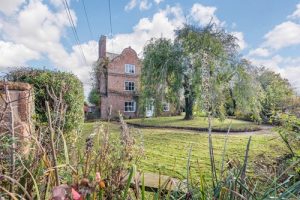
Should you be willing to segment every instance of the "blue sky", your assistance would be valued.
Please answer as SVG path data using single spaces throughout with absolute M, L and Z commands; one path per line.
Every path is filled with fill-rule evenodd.
M 152 37 L 161 37 L 174 38 L 174 29 L 181 27 L 184 22 L 194 23 L 200 25 L 205 25 L 211 20 L 237 37 L 240 45 L 240 53 L 255 64 L 265 66 L 279 73 L 284 77 L 288 78 L 297 91 L 300 92 L 300 45 L 300 0 L 294 0 L 225 0 L 117 0 L 111 0 L 112 28 L 112 36 L 110 30 L 108 0 L 84 0 L 92 32 L 89 31 L 83 7 L 82 0 L 68 0 L 80 42 L 80 46 L 78 46 L 75 39 L 63 5 L 63 0 L 0 0 L 0 70 L 4 71 L 10 66 L 28 66 L 54 68 L 73 72 L 83 81 L 87 94 L 91 85 L 90 76 L 91 67 L 97 58 L 97 42 L 101 34 L 108 35 L 108 50 L 118 53 L 127 46 L 131 46 L 140 54 L 145 43 Z M 82 59 L 81 48 L 87 60 Z

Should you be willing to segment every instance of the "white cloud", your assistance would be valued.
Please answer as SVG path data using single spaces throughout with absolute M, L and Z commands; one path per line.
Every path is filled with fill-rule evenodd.
M 125 10 L 127 11 L 132 10 L 135 6 L 136 8 L 137 2 L 137 0 L 130 0 L 130 2 L 125 6 Z
M 300 71 L 300 57 L 283 57 L 279 55 L 275 55 L 275 56 L 268 58 L 257 58 L 253 57 L 249 59 L 253 62 L 253 64 L 260 66 L 263 66 L 271 70 L 281 74 L 282 77 L 288 79 L 291 84 L 295 89 L 298 94 L 300 94 L 300 81 L 299 77 Z
M 299 38 L 300 32 L 300 25 L 296 23 L 290 21 L 286 21 L 278 25 L 272 30 L 265 35 L 264 37 L 266 41 L 263 44 L 264 47 L 268 47 L 277 50 L 282 48 L 300 44 L 300 36 Z
M 143 10 L 147 10 L 151 8 L 152 4 L 153 3 L 148 2 L 148 0 L 141 0 L 140 4 L 139 9 L 143 11 Z
M 246 48 L 247 46 L 247 44 L 245 40 L 244 39 L 244 34 L 241 32 L 231 32 L 231 34 L 237 38 L 237 43 L 239 46 L 240 50 L 242 50 Z
M 155 0 L 153 1 L 157 4 L 159 4 L 165 0 Z
M 126 4 L 125 9 L 125 11 L 129 11 L 133 9 L 137 6 L 139 6 L 139 9 L 142 11 L 150 9 L 152 7 L 152 3 L 150 2 L 148 1 L 150 0 L 131 0 Z
M 72 47 L 72 52 L 66 55 L 59 57 L 58 55 L 54 55 L 56 59 L 52 59 L 53 63 L 63 69 L 67 71 L 73 72 L 83 83 L 86 98 L 92 86 L 91 76 L 92 68 L 93 65 L 98 58 L 98 42 L 96 41 L 89 41 L 87 42 L 80 45 L 80 46 L 76 45 Z M 81 50 L 81 48 L 83 52 L 86 60 L 85 61 L 82 55 Z
M 19 10 L 19 7 L 24 3 L 25 3 L 26 0 L 1 0 L 0 3 L 0 11 L 7 15 L 9 15 Z
M 250 51 L 247 57 L 256 65 L 262 65 L 282 75 L 282 77 L 287 78 L 289 81 L 300 95 L 300 81 L 299 77 L 300 71 L 300 57 L 284 57 L 279 55 L 271 56 L 273 54 L 277 53 L 280 49 L 292 46 L 300 45 L 300 24 L 291 20 L 300 19 L 300 3 L 299 3 L 296 10 L 286 18 L 290 19 L 277 25 L 264 36 L 265 41 L 256 49 Z
M 262 58 L 252 57 L 248 57 L 253 63 L 254 64 L 258 66 L 264 66 L 271 70 L 272 70 L 278 73 L 280 70 L 280 65 L 283 61 L 285 59 L 281 56 L 277 55 L 274 56 L 269 58 Z
M 51 47 L 57 48 L 60 44 L 60 41 L 64 33 L 64 31 L 69 25 L 68 19 L 64 10 L 62 9 L 58 10 L 57 12 L 53 12 L 49 10 L 48 6 L 38 1 L 32 1 L 27 5 L 16 15 L 10 20 L 5 22 L 3 26 L 4 36 L 10 40 L 24 45 L 31 49 L 45 53 L 51 52 Z M 75 15 L 73 11 L 71 11 L 73 18 L 76 24 L 76 19 Z M 59 48 L 63 48 L 62 46 Z
M 218 26 L 222 26 L 226 23 L 220 21 L 215 14 L 215 13 L 217 9 L 216 7 L 205 6 L 201 4 L 197 3 L 193 5 L 190 16 L 193 20 L 201 25 L 206 25 L 210 23 L 210 22 L 214 23 Z
M 256 48 L 258 49 L 250 50 L 250 51 L 248 55 L 249 56 L 255 56 L 262 57 L 266 57 L 270 56 L 271 53 L 268 49 L 264 48 Z
M 168 38 L 174 38 L 175 35 L 174 30 L 179 27 L 183 25 L 184 19 L 182 9 L 178 6 L 171 7 L 167 6 L 166 10 L 161 10 L 154 14 L 152 18 L 143 18 L 139 20 L 138 24 L 134 26 L 132 33 L 124 34 L 117 34 L 112 39 L 108 39 L 108 43 L 107 47 L 109 51 L 116 52 L 120 52 L 126 47 L 130 46 L 134 49 L 139 53 L 142 51 L 143 47 L 147 41 L 153 37 L 157 38 L 162 36 Z
M 40 0 L 34 0 L 23 6 L 22 9 L 15 13 L 10 14 L 9 18 L 1 20 L 2 28 L 1 27 L 0 38 L 5 38 L 5 42 L 0 40 L 0 68 L 3 69 L 10 66 L 20 65 L 24 65 L 29 61 L 41 58 L 47 58 L 55 66 L 61 69 L 72 72 L 77 75 L 84 84 L 84 87 L 87 89 L 91 84 L 89 80 L 92 63 L 97 60 L 97 41 L 85 43 L 81 45 L 85 55 L 87 63 L 84 62 L 81 54 L 77 45 L 73 46 L 72 50 L 69 54 L 61 42 L 62 37 L 64 37 L 65 31 L 70 25 L 63 6 L 61 6 L 59 1 L 55 0 L 51 0 L 51 3 L 58 7 L 54 10 L 50 10 L 49 7 Z M 71 10 L 71 14 L 73 18 L 75 25 L 77 20 L 75 13 Z
M 287 17 L 290 19 L 296 19 L 300 18 L 300 2 L 297 6 L 296 10 L 290 15 Z
M 32 50 L 21 44 L 17 44 L 10 42 L 0 41 L 0 69 L 3 69 L 8 67 L 19 66 L 24 66 L 27 61 L 40 58 L 40 56 L 38 52 Z

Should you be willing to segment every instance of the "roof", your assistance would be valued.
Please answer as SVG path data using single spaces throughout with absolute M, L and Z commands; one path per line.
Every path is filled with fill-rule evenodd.
M 120 55 L 121 54 L 109 53 L 111 52 L 106 52 L 106 58 L 107 56 L 110 61 L 114 59 Z

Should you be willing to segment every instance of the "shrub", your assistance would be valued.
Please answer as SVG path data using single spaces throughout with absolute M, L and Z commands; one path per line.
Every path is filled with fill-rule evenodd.
M 100 104 L 100 94 L 98 90 L 96 89 L 98 88 L 93 88 L 90 92 L 88 98 L 89 102 L 97 106 Z
M 13 70 L 9 72 L 8 76 L 8 80 L 11 81 L 25 82 L 34 85 L 35 101 L 35 107 L 36 115 L 38 122 L 43 123 L 47 121 L 45 106 L 45 101 L 49 101 L 51 97 L 47 91 L 47 86 L 51 90 L 53 89 L 54 93 L 59 94 L 62 92 L 62 97 L 67 105 L 66 116 L 64 128 L 65 132 L 70 132 L 70 131 L 78 128 L 83 121 L 84 117 L 83 111 L 84 99 L 83 87 L 81 81 L 73 74 L 66 72 L 46 70 L 27 68 L 19 68 Z

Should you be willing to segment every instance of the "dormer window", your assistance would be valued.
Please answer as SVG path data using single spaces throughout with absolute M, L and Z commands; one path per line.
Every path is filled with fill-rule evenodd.
M 135 74 L 135 65 L 131 64 L 125 64 L 125 73 L 128 74 Z

